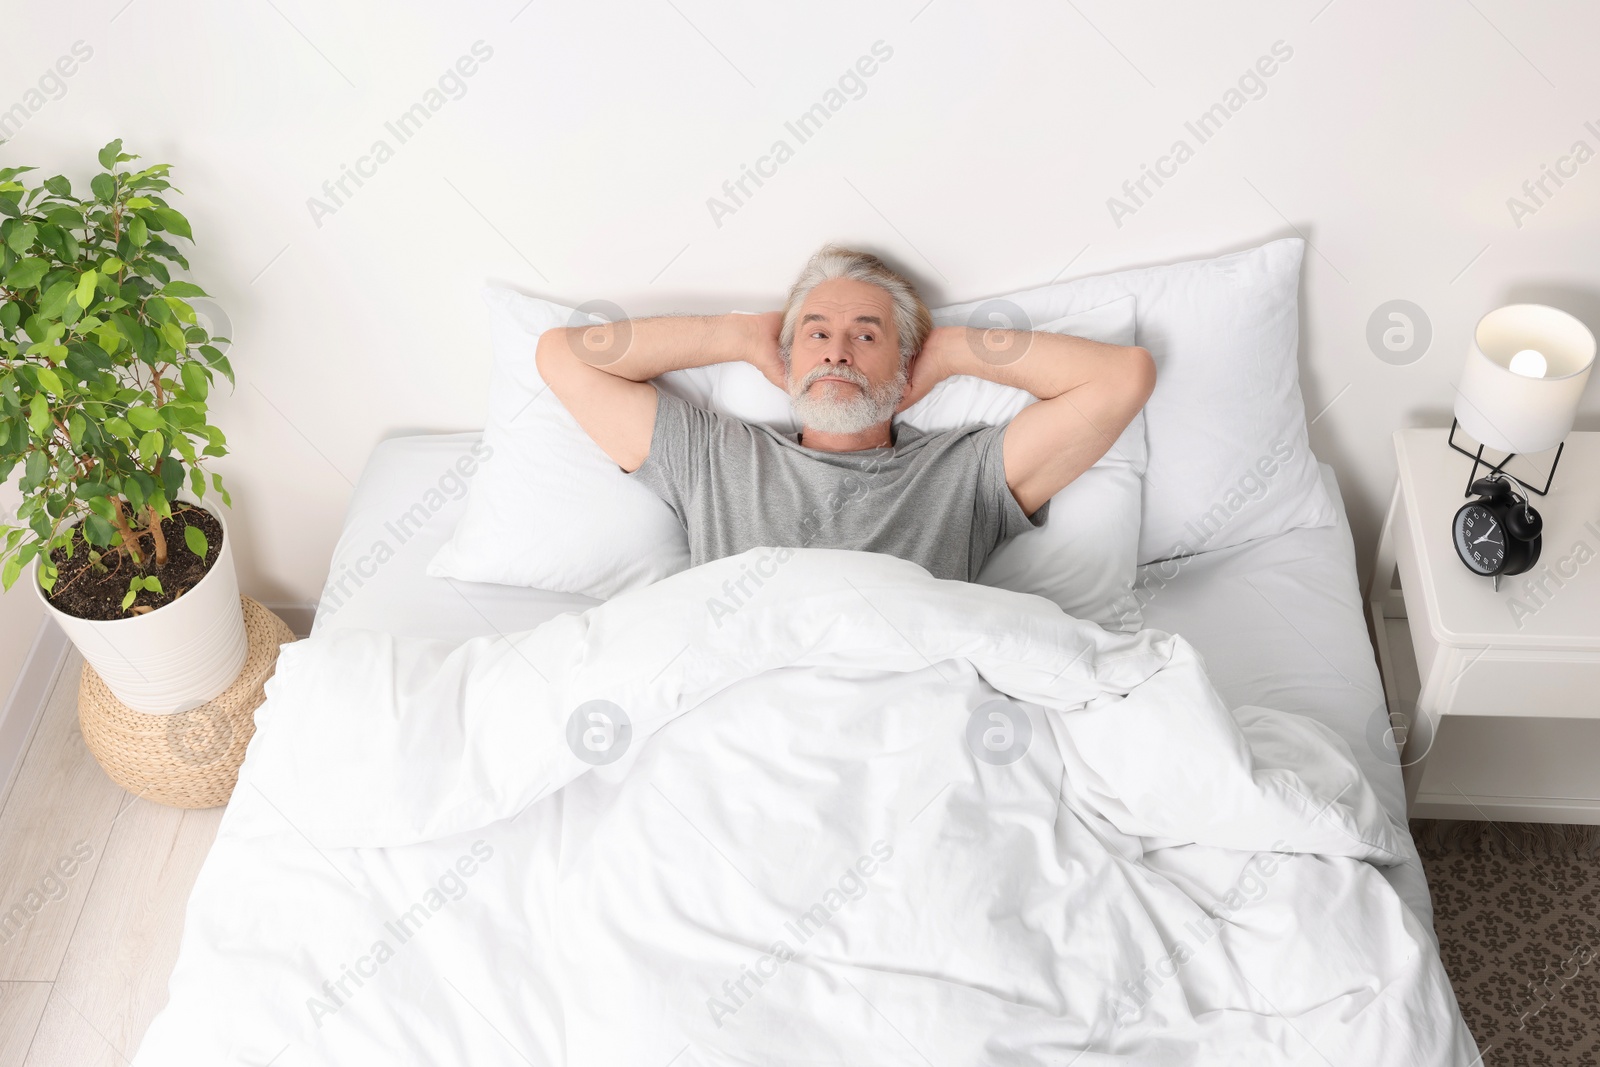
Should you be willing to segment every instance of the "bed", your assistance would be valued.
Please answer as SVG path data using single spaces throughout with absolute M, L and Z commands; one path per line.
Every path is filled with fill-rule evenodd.
M 1345 738 L 1389 813 L 1405 821 L 1403 787 L 1382 687 L 1361 606 L 1352 540 L 1333 467 L 1321 464 L 1323 481 L 1339 508 L 1336 527 L 1298 529 L 1232 547 L 1141 568 L 1138 590 L 1147 626 L 1184 634 L 1204 655 L 1213 682 L 1230 705 L 1259 704 L 1310 715 Z M 457 493 L 429 513 L 424 498 L 479 437 L 475 434 L 404 437 L 384 442 L 375 451 L 351 501 L 312 633 L 338 629 L 374 629 L 453 640 L 529 629 L 562 612 L 590 608 L 599 602 L 585 596 L 427 578 L 425 565 L 452 531 L 463 499 Z M 1421 864 L 1413 853 L 1404 864 L 1384 870 L 1402 897 L 1431 931 L 1432 908 Z M 382 565 L 365 564 L 386 550 L 394 556 Z
M 595 1034 L 653 1023 L 609 1013 L 603 996 L 543 1019 L 528 1017 L 527 1004 L 559 1001 L 578 978 L 572 961 L 527 975 L 521 962 L 540 952 L 539 937 L 560 935 L 558 915 L 542 917 L 552 928 L 528 933 L 508 917 L 527 911 L 529 889 L 515 873 L 551 858 L 536 805 L 488 830 L 442 835 L 431 849 L 325 847 L 320 814 L 288 806 L 250 762 L 191 900 L 169 1008 L 156 1020 L 136 1065 L 212 1062 L 298 1064 L 413 1060 L 424 1045 L 432 1062 L 543 1063 L 565 1048 L 569 1063 L 610 1062 Z M 1259 705 L 1313 718 L 1344 740 L 1401 841 L 1392 864 L 1378 868 L 1402 903 L 1393 922 L 1417 934 L 1408 946 L 1392 945 L 1409 970 L 1425 969 L 1429 1000 L 1386 1007 L 1391 1055 L 1410 1041 L 1434 1051 L 1424 1062 L 1470 1064 L 1476 1054 L 1438 965 L 1426 882 L 1405 826 L 1402 784 L 1356 583 L 1353 550 L 1341 503 L 1337 527 L 1302 529 L 1140 569 L 1139 588 L 1148 627 L 1182 635 L 1194 646 L 1226 706 Z M 426 562 L 449 535 L 465 494 L 455 466 L 476 434 L 399 437 L 377 447 L 353 496 L 312 632 L 324 642 L 380 629 L 403 639 L 505 639 L 598 603 L 585 597 L 425 577 Z M 837 1053 L 874 1062 L 1057 1062 L 983 1044 L 981 1056 L 931 1031 L 907 1033 L 855 986 L 862 1017 L 838 1023 L 886 1042 Z M 1085 1055 L 1081 1062 L 1372 1062 L 1339 1057 L 1341 1010 L 1330 1006 L 1314 1027 L 1328 1036 L 1251 1057 L 1210 1059 L 1184 1043 Z M 805 1039 L 772 1023 L 770 1054 L 718 1053 L 665 1033 L 628 1038 L 661 1051 L 660 1064 L 794 1062 L 777 1050 Z M 372 771 L 351 764 L 345 793 L 329 793 L 325 807 L 368 804 Z M 641 994 L 640 978 L 601 952 L 618 1006 Z M 257 888 L 258 852 L 275 832 L 271 890 Z M 707 998 L 713 1023 L 748 997 Z M 1381 986 L 1357 999 L 1379 1005 L 1391 990 Z M 1331 467 L 1321 473 L 1336 503 L 1340 500 Z M 748 966 L 730 957 L 735 987 Z M 787 846 L 803 852 L 810 842 L 800 833 Z M 859 870 L 880 866 L 864 849 Z M 576 1050 L 582 1039 L 595 1043 L 592 1056 Z M 409 667 L 396 661 L 387 670 L 401 678 Z M 423 908 L 426 893 L 444 902 Z M 436 1032 L 431 1019 L 454 1020 Z M 604 899 L 577 903 L 617 907 Z

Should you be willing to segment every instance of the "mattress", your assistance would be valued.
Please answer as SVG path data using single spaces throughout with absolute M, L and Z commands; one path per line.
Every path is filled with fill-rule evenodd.
M 1224 549 L 1141 567 L 1136 589 L 1149 627 L 1182 634 L 1200 651 L 1215 687 L 1230 706 L 1257 705 L 1305 714 L 1330 728 L 1348 744 L 1389 814 L 1405 827 L 1404 788 L 1356 576 L 1354 547 L 1334 472 L 1324 463 L 1320 470 L 1340 517 L 1337 526 L 1291 531 Z M 473 463 L 470 450 L 479 433 L 401 437 L 382 442 L 374 451 L 353 494 L 313 626 L 313 634 L 338 629 L 368 629 L 455 641 L 496 633 L 507 635 L 532 628 L 555 616 L 599 603 L 585 596 L 428 577 L 427 562 L 450 535 L 463 509 Z M 1385 876 L 1431 932 L 1432 910 L 1422 867 L 1414 851 L 1403 864 L 1383 869 Z

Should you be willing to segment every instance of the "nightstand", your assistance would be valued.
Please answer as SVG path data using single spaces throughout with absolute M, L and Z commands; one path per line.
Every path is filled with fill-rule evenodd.
M 1545 521 L 1540 561 L 1526 574 L 1502 579 L 1500 589 L 1463 566 L 1451 542 L 1451 517 L 1464 501 L 1471 460 L 1448 448 L 1446 429 L 1406 429 L 1393 435 L 1399 476 L 1378 547 L 1368 603 L 1394 738 L 1402 744 L 1401 763 L 1411 817 L 1600 824 L 1600 432 L 1570 433 L 1549 495 L 1531 499 Z M 1513 476 L 1548 470 L 1550 454 L 1515 458 L 1507 468 Z

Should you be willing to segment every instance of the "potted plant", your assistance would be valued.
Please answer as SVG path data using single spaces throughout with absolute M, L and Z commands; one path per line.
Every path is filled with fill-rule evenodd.
M 194 707 L 222 693 L 237 675 L 249 651 L 228 534 L 220 512 L 204 503 L 208 490 L 230 503 L 220 477 L 205 469 L 207 460 L 226 455 L 226 438 L 209 421 L 206 398 L 218 374 L 234 382 L 229 362 L 188 301 L 206 295 L 198 285 L 171 276 L 189 265 L 175 242 L 193 240 L 189 223 L 162 195 L 172 189 L 166 164 L 130 171 L 124 165 L 136 159 L 117 139 L 98 152 L 101 169 L 82 198 L 60 174 L 31 187 L 19 178 L 32 167 L 0 168 L 0 483 L 20 471 L 18 525 L 1 525 L 0 583 L 8 591 L 31 562 L 33 585 L 59 624 L 123 704 L 145 713 L 171 713 Z

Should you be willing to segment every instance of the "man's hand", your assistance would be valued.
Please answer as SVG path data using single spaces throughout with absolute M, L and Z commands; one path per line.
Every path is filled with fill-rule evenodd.
M 783 319 L 783 312 L 769 312 L 756 315 L 740 315 L 735 318 L 749 321 L 747 325 L 749 334 L 748 350 L 744 360 L 759 369 L 767 379 L 787 395 L 789 391 L 788 370 L 781 357 L 779 340 Z
M 905 411 L 925 397 L 939 382 L 955 373 L 947 353 L 951 344 L 964 340 L 965 327 L 936 327 L 930 332 L 921 349 L 914 355 L 908 370 L 908 380 L 905 392 L 896 408 L 896 414 Z

